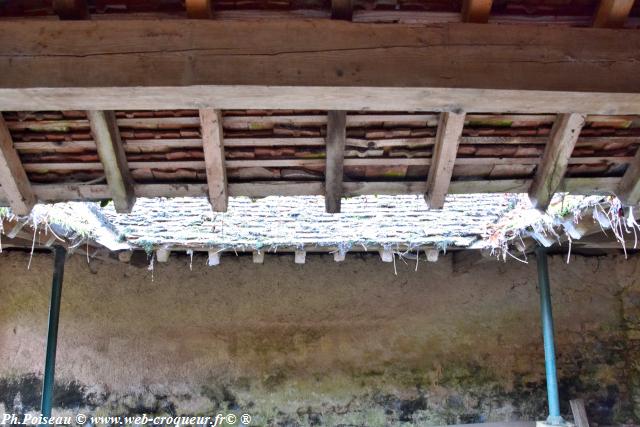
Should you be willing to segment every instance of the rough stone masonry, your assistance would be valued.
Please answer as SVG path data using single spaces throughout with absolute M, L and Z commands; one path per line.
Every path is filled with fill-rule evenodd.
M 540 420 L 546 416 L 544 372 L 535 263 L 487 261 L 474 265 L 448 254 L 435 263 L 406 263 L 396 260 L 397 276 L 391 264 L 381 263 L 377 256 L 349 254 L 344 262 L 336 264 L 330 256 L 308 255 L 306 265 L 295 265 L 291 255 L 267 255 L 264 265 L 253 265 L 250 256 L 223 256 L 221 266 L 206 267 L 206 257 L 194 256 L 192 271 L 189 258 L 176 256 L 153 271 L 117 262 L 91 261 L 72 255 L 67 264 L 63 293 L 57 365 L 54 415 L 86 413 L 117 415 L 140 414 L 199 415 L 231 410 L 251 413 L 254 425 L 340 425 L 363 426 L 432 425 L 507 420 Z M 570 419 L 569 398 L 584 398 L 591 424 L 640 423 L 640 256 L 573 257 L 553 256 L 550 260 L 562 411 Z M 30 254 L 5 251 L 0 257 L 0 412 L 25 413 L 38 409 L 43 366 L 52 256 L 35 253 L 30 270 L 26 270 Z

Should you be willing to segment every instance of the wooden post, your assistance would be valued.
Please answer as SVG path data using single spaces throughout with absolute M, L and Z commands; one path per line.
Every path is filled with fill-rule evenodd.
M 344 155 L 346 136 L 346 111 L 329 111 L 327 121 L 326 154 L 325 181 L 325 202 L 326 212 L 331 213 L 339 213 L 341 209 L 341 199 L 343 192 L 343 171 Z
M 559 114 L 556 119 L 552 128 L 549 141 L 546 146 L 541 162 L 537 168 L 533 181 L 529 190 L 529 196 L 534 207 L 543 211 L 546 210 L 554 194 L 560 185 L 563 179 L 572 153 L 581 130 L 585 122 L 585 115 L 571 113 L 569 114 Z
M 116 212 L 123 213 L 130 213 L 135 203 L 135 195 L 133 178 L 130 172 L 120 135 L 114 111 L 87 111 L 87 113 L 100 160 L 103 166 L 105 175 L 110 189 Z
M 480 23 L 484 23 L 488 22 L 493 0 L 464 0 L 462 8 L 462 21 L 465 22 Z
M 17 152 L 13 145 L 13 141 L 3 117 L 0 112 L 0 183 L 7 198 L 10 206 L 15 214 L 20 215 L 28 215 L 33 207 L 36 203 L 36 197 L 32 190 L 31 185 Z
M 440 209 L 443 207 L 445 199 L 451 179 L 460 139 L 464 125 L 465 113 L 443 112 L 440 116 L 433 153 L 432 160 L 428 173 L 425 199 L 429 208 Z
M 201 129 L 210 203 L 214 211 L 219 212 L 226 212 L 228 201 L 228 194 L 223 137 L 222 118 L 220 110 L 210 109 L 201 109 L 200 113 Z
M 628 17 L 634 2 L 634 0 L 601 0 L 594 19 L 594 26 L 604 28 L 619 28 L 623 27 Z

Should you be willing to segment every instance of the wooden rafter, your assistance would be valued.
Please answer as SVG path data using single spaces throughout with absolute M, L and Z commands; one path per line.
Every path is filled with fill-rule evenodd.
M 455 110 L 482 112 L 625 114 L 640 114 L 640 84 L 629 76 L 640 75 L 640 31 L 564 27 L 496 26 L 463 23 L 438 26 L 398 26 L 350 23 L 334 20 L 272 22 L 266 21 L 162 20 L 158 21 L 78 21 L 71 27 L 59 21 L 6 21 L 0 27 L 0 60 L 0 110 L 21 111 L 85 109 L 160 109 L 205 108 L 298 109 L 412 111 Z M 68 70 L 84 70 L 75 74 Z
M 80 20 L 89 19 L 90 17 L 87 0 L 53 0 L 53 6 L 54 12 L 58 15 L 61 20 Z
M 209 19 L 213 17 L 213 0 L 186 0 L 185 3 L 188 18 L 195 19 Z
M 100 160 L 103 167 L 106 179 L 109 186 L 116 211 L 120 213 L 127 213 L 131 211 L 135 203 L 135 196 L 133 179 L 131 175 L 122 143 L 119 130 L 116 121 L 115 113 L 112 111 L 100 111 L 92 110 L 87 112 L 88 117 Z
M 439 209 L 443 207 L 445 199 L 451 179 L 454 165 L 465 119 L 465 113 L 443 112 L 440 116 L 432 159 L 428 174 L 426 187 L 425 200 L 430 208 Z
M 594 26 L 604 28 L 619 28 L 623 27 L 633 6 L 634 0 L 601 0 L 594 18 Z
M 327 123 L 326 152 L 325 185 L 325 204 L 327 213 L 339 213 L 341 206 L 341 199 L 343 191 L 343 172 L 344 156 L 346 136 L 346 111 L 329 111 Z
M 463 22 L 482 23 L 488 22 L 489 17 L 491 10 L 493 0 L 464 0 L 462 8 L 462 18 Z
M 353 14 L 353 0 L 331 0 L 331 15 L 332 19 L 337 19 L 351 21 Z
M 616 193 L 625 204 L 632 205 L 640 204 L 640 150 L 639 148 L 634 159 L 630 164 L 621 181 L 618 189 Z
M 560 114 L 555 121 L 550 134 L 549 141 L 546 146 L 541 162 L 537 169 L 529 192 L 529 196 L 534 207 L 545 211 L 554 194 L 557 190 L 564 177 L 572 153 L 578 138 L 581 130 L 585 123 L 585 116 L 580 114 L 571 113 L 569 114 Z
M 2 115 L 0 113 L 0 184 L 14 213 L 18 215 L 26 215 L 30 213 L 37 200 L 25 171 L 22 165 L 19 157 L 13 145 L 13 141 Z
M 200 115 L 202 137 L 209 198 L 211 204 L 214 211 L 223 212 L 227 211 L 228 198 L 227 179 L 226 174 L 223 138 L 222 119 L 220 110 L 208 109 L 201 109 L 199 113 Z

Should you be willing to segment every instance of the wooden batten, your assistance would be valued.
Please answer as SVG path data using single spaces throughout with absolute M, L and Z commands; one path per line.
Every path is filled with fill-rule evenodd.
M 213 18 L 213 0 L 185 0 L 185 4 L 188 18 L 193 19 L 209 19 Z
M 129 263 L 130 262 L 132 258 L 133 252 L 132 250 L 126 250 L 118 252 L 118 260 L 121 262 L 125 263 Z
M 171 249 L 167 248 L 160 248 L 156 250 L 156 260 L 160 263 L 167 263 L 171 253 Z
M 581 130 L 585 123 L 585 116 L 581 114 L 559 114 L 551 130 L 549 141 L 546 146 L 541 162 L 537 168 L 529 192 L 529 197 L 534 207 L 544 211 L 546 210 L 554 194 L 558 189 L 565 175 L 570 158 L 573 151 Z
M 210 202 L 214 211 L 219 212 L 226 212 L 228 203 L 228 195 L 223 138 L 222 118 L 220 110 L 208 109 L 201 109 L 199 113 L 200 115 L 202 137 L 209 197 Z
M 353 16 L 353 0 L 331 0 L 331 18 L 334 19 L 344 20 L 351 21 Z
M 394 261 L 394 254 L 392 250 L 387 248 L 383 248 L 379 249 L 379 254 L 382 262 L 386 262 L 389 263 Z
M 637 205 L 640 201 L 640 150 L 639 148 L 634 159 L 630 164 L 625 173 L 620 183 L 616 194 L 625 204 L 632 205 Z
M 100 160 L 110 189 L 116 212 L 121 213 L 130 213 L 135 203 L 135 194 L 133 178 L 131 174 L 122 143 L 114 111 L 98 111 L 92 110 L 87 112 L 89 119 L 91 128 Z
M 37 200 L 26 173 L 15 148 L 14 147 L 12 137 L 0 112 L 0 184 L 10 206 L 15 214 L 20 215 L 26 215 L 30 213 Z
M 216 266 L 220 264 L 221 252 L 218 250 L 209 250 L 208 253 L 208 266 Z
M 463 0 L 462 13 L 462 18 L 463 22 L 480 23 L 484 23 L 488 22 L 492 6 L 493 0 Z
M 253 263 L 259 264 L 263 264 L 264 262 L 264 251 L 257 250 L 259 251 L 254 251 L 252 255 Z
M 439 209 L 443 207 L 445 199 L 451 179 L 461 135 L 465 120 L 465 113 L 443 112 L 440 117 L 432 159 L 428 174 L 425 199 L 430 208 Z
M 633 6 L 634 0 L 601 0 L 594 18 L 594 26 L 604 28 L 620 28 L 624 26 L 627 19 Z
M 306 260 L 306 251 L 304 250 L 295 250 L 294 259 L 295 264 L 305 264 Z
M 88 0 L 53 0 L 52 6 L 54 11 L 61 20 L 82 20 L 91 18 L 90 17 L 88 5 Z
M 325 185 L 325 202 L 326 212 L 331 213 L 339 213 L 341 209 L 341 200 L 343 193 L 343 174 L 344 156 L 346 136 L 346 111 L 329 111 L 327 125 L 326 150 Z
M 24 227 L 27 223 L 26 221 L 18 221 L 7 231 L 5 233 L 7 237 L 12 239 L 16 237 L 18 234 Z
M 229 185 L 229 195 L 236 197 L 241 196 L 258 198 L 275 195 L 284 196 L 324 195 L 324 186 L 323 182 L 295 181 L 258 181 L 247 183 L 233 183 Z M 97 201 L 107 199 L 111 196 L 108 186 L 103 184 L 39 184 L 31 186 L 39 201 L 44 202 L 75 201 Z M 405 194 L 424 194 L 426 190 L 426 181 L 417 181 L 395 182 L 390 181 L 344 182 L 345 197 L 351 197 L 373 194 L 382 195 Z M 449 188 L 449 194 L 498 193 L 526 193 L 533 182 L 528 179 L 510 179 L 490 180 L 452 181 Z M 137 197 L 203 197 L 208 195 L 207 184 L 168 184 L 136 184 L 135 189 Z M 589 195 L 596 193 L 616 193 L 622 178 L 614 177 L 586 177 L 584 178 L 564 178 L 558 190 L 575 194 Z M 0 203 L 8 204 L 6 199 L 1 199 Z

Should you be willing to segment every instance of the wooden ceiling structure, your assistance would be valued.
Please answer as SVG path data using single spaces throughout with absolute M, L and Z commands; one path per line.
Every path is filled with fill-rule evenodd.
M 396 10 L 366 10 L 359 1 L 333 0 L 330 5 L 319 2 L 313 14 L 306 9 L 266 10 L 234 10 L 228 3 L 209 0 L 185 0 L 183 12 L 97 13 L 105 1 L 41 0 L 37 14 L 8 2 L 0 7 L 0 202 L 9 204 L 16 214 L 27 214 L 36 202 L 112 199 L 118 212 L 129 212 L 138 197 L 208 196 L 215 211 L 226 211 L 228 196 L 325 195 L 327 212 L 339 212 L 341 197 L 365 194 L 424 194 L 429 207 L 442 208 L 447 193 L 528 192 L 535 205 L 544 210 L 555 192 L 615 193 L 630 205 L 640 202 L 640 9 L 632 0 L 570 1 L 592 15 L 561 19 L 552 9 L 546 18 L 493 17 L 493 10 L 528 2 L 464 0 L 456 12 L 436 10 L 454 2 L 396 2 Z M 416 12 L 416 4 L 436 9 Z

